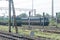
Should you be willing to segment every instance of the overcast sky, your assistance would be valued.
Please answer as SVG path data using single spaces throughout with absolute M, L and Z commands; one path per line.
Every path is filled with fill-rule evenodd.
M 33 4 L 33 8 L 37 10 L 37 14 L 38 13 L 42 14 L 44 12 L 51 14 L 51 8 L 52 0 L 34 0 Z M 15 8 L 23 8 L 32 9 L 32 0 L 14 0 Z M 56 12 L 60 12 L 60 6 L 59 3 L 60 5 L 60 0 L 54 0 L 54 15 Z M 0 1 L 0 7 L 8 7 L 8 1 Z M 0 11 L 0 15 L 2 15 L 1 9 Z M 19 13 L 19 12 L 18 11 L 18 13 Z

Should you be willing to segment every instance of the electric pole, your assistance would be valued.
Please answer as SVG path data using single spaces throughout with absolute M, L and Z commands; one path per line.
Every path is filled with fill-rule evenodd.
M 53 17 L 54 11 L 54 0 L 52 0 L 52 20 L 54 16 Z
M 18 27 L 17 29 L 16 19 L 15 10 L 13 0 L 12 0 L 12 4 L 13 14 L 13 26 L 15 27 L 16 31 L 17 34 L 18 32 Z
M 33 0 L 32 1 L 32 17 L 34 15 L 33 12 Z
M 11 32 L 11 8 L 12 6 L 13 16 L 14 21 L 13 19 L 13 25 L 15 28 L 16 29 L 16 33 L 18 33 L 18 29 L 16 25 L 16 21 L 15 10 L 13 0 L 9 0 L 9 32 Z
M 9 0 L 9 32 L 11 32 L 11 0 Z

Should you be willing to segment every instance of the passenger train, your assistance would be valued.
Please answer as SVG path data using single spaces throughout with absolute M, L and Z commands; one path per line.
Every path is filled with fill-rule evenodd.
M 40 26 L 43 26 L 44 25 L 44 26 L 48 26 L 49 25 L 49 19 L 47 17 L 44 17 L 44 18 L 43 17 L 30 17 L 30 25 L 40 25 Z M 16 17 L 16 24 L 17 24 L 17 26 L 21 26 L 21 25 L 28 25 L 29 24 L 29 17 L 26 17 L 26 18 L 20 18 L 20 17 Z M 5 20 L 0 22 L 0 25 L 7 25 L 8 24 L 8 21 L 6 21 L 6 20 L 8 20 L 8 18 L 6 18 Z M 13 21 L 11 21 L 11 25 L 12 25 Z M 13 20 L 13 18 L 10 19 Z M 5 21 L 5 22 L 4 22 Z
M 43 26 L 41 25 L 48 26 L 49 24 L 49 20 L 46 16 L 43 20 L 43 17 L 30 17 L 30 25 L 38 25 Z M 28 26 L 29 22 L 29 18 L 21 18 L 22 22 L 21 20 L 22 24 L 26 24 L 25 25 L 27 24 Z

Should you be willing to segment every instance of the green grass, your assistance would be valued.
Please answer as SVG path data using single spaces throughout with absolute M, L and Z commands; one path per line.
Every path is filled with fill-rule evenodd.
M 18 30 L 19 34 L 24 35 L 25 35 L 29 36 L 31 31 L 34 31 L 34 36 L 35 34 L 34 38 L 35 37 L 39 36 L 49 38 L 56 40 L 58 39 L 59 40 L 60 40 L 60 34 L 51 33 L 43 32 L 42 32 L 38 30 L 24 30 L 20 28 L 18 28 Z M 0 30 L 4 31 L 8 31 L 8 27 L 6 26 L 0 26 Z M 12 32 L 15 33 L 15 29 L 13 28 L 12 27 Z
M 38 32 L 34 34 L 36 35 L 34 36 L 39 36 L 49 38 L 57 40 L 58 38 L 60 40 L 60 34 L 49 33 L 45 32 Z
M 52 21 L 52 19 L 48 21 L 50 22 L 49 25 L 52 26 L 56 26 L 57 25 L 57 27 L 60 27 L 60 23 L 57 24 L 56 22 L 57 21 L 53 19 Z

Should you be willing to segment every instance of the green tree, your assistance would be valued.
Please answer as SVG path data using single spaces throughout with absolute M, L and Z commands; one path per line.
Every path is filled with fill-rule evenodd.
M 57 17 L 60 18 L 60 12 L 58 12 Z
M 51 18 L 51 14 L 50 16 L 47 12 L 45 16 L 46 17 Z
M 42 15 L 38 14 L 36 14 L 35 17 L 42 17 Z
M 22 18 L 28 17 L 27 14 L 23 13 L 18 16 L 20 17 L 24 17 Z

